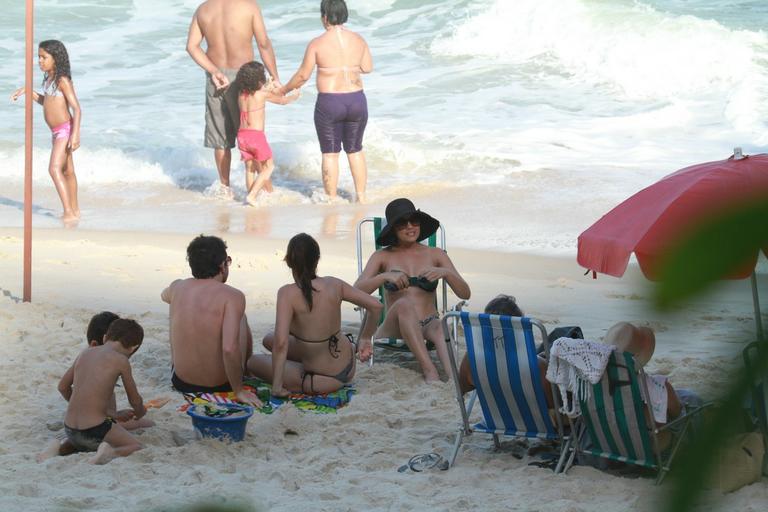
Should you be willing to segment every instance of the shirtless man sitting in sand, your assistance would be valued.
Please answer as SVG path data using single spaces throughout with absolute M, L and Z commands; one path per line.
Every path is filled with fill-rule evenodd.
M 134 437 L 110 415 L 114 410 L 114 388 L 118 378 L 122 380 L 135 420 L 140 420 L 147 412 L 133 378 L 129 359 L 141 346 L 144 335 L 142 327 L 134 320 L 117 319 L 109 325 L 103 345 L 86 348 L 77 358 L 72 366 L 61 379 L 59 390 L 69 403 L 64 421 L 67 440 L 77 451 L 96 451 L 96 455 L 88 461 L 94 464 L 103 464 L 118 456 L 127 456 L 143 447 Z
M 204 145 L 214 149 L 217 168 L 221 184 L 228 188 L 230 183 L 231 150 L 235 145 L 239 121 L 239 112 L 236 87 L 228 87 L 234 80 L 237 72 L 243 64 L 254 60 L 252 41 L 256 40 L 261 60 L 278 87 L 280 86 L 274 52 L 256 0 L 207 0 L 197 8 L 190 24 L 186 49 L 194 61 L 206 71 L 206 108 Z M 208 47 L 205 51 L 201 47 L 203 39 Z
M 162 292 L 161 299 L 169 304 L 171 356 L 173 368 L 172 383 L 176 390 L 189 393 L 227 391 L 234 392 L 238 401 L 258 406 L 262 404 L 254 394 L 244 389 L 242 383 L 245 363 L 252 354 L 252 336 L 245 315 L 245 297 L 242 292 L 226 284 L 231 262 L 225 242 L 218 237 L 200 235 L 187 246 L 187 257 L 193 277 L 175 281 Z

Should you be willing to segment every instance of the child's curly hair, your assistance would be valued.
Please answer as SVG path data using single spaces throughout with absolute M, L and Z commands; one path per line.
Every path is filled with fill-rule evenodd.
M 236 79 L 240 92 L 251 94 L 261 89 L 266 82 L 265 68 L 261 62 L 253 61 L 242 65 L 237 74 Z
M 65 77 L 71 80 L 70 64 L 67 50 L 62 42 L 57 40 L 46 40 L 39 43 L 39 48 L 43 50 L 52 56 L 55 63 L 55 69 L 52 78 L 48 73 L 44 73 L 43 86 L 50 81 L 57 90 L 59 79 Z

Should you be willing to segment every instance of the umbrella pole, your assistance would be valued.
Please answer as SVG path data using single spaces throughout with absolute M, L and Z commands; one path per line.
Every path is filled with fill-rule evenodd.
M 33 38 L 33 0 L 26 0 L 25 20 L 25 156 L 24 200 L 23 275 L 23 302 L 31 302 L 31 285 L 32 217 L 32 125 L 33 92 L 32 88 L 33 54 L 34 43 Z
M 759 302 L 757 283 L 756 271 L 753 270 L 751 277 L 751 281 L 753 301 L 755 318 L 757 334 L 758 341 L 763 341 L 763 332 L 761 314 Z

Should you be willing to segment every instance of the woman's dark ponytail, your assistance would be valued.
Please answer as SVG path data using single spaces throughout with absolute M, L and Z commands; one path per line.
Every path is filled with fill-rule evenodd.
M 312 292 L 316 291 L 312 286 L 312 280 L 316 278 L 316 270 L 320 255 L 319 245 L 311 236 L 305 233 L 300 233 L 291 238 L 288 245 L 285 260 L 288 267 L 292 269 L 297 286 L 299 287 L 311 311 L 313 306 Z

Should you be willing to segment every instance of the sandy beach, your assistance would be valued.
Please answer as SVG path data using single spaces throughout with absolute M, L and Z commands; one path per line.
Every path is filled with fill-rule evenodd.
M 650 479 L 617 477 L 588 467 L 575 467 L 566 475 L 554 475 L 511 456 L 516 443 L 506 440 L 500 453 L 493 452 L 490 438 L 474 434 L 465 443 L 455 467 L 448 471 L 397 472 L 414 455 L 435 451 L 447 456 L 460 418 L 451 382 L 425 386 L 411 357 L 379 352 L 375 367 L 359 366 L 352 404 L 331 415 L 304 414 L 288 404 L 270 416 L 256 414 L 249 423 L 245 441 L 236 445 L 195 439 L 188 416 L 176 410 L 184 401 L 170 389 L 167 306 L 158 299 L 161 289 L 175 278 L 189 275 L 183 252 L 190 235 L 73 230 L 35 230 L 33 303 L 21 303 L 22 231 L 8 228 L 0 230 L 0 376 L 0 424 L 5 436 L 0 451 L 0 510 L 161 510 L 198 500 L 241 501 L 261 510 L 287 510 L 311 507 L 321 510 L 523 510 L 584 511 L 602 508 L 613 510 L 652 510 L 661 496 Z M 587 338 L 599 339 L 613 322 L 622 319 L 650 325 L 657 331 L 658 344 L 649 370 L 668 374 L 676 386 L 693 388 L 707 398 L 715 396 L 744 340 L 750 339 L 754 330 L 748 282 L 723 283 L 713 294 L 688 305 L 676 315 L 662 315 L 649 309 L 650 291 L 635 267 L 622 279 L 585 276 L 573 259 L 458 249 L 449 252 L 473 290 L 469 310 L 478 310 L 499 291 L 515 295 L 526 313 L 542 320 L 549 329 L 562 325 L 581 325 Z M 84 345 L 84 329 L 91 315 L 106 308 L 139 321 L 147 332 L 144 345 L 132 360 L 136 380 L 144 399 L 172 397 L 170 404 L 147 415 L 158 424 L 138 434 L 146 449 L 102 467 L 89 466 L 85 453 L 35 463 L 35 454 L 60 431 L 66 404 L 55 389 L 59 378 Z M 223 232 L 234 262 L 229 282 L 246 293 L 248 317 L 257 338 L 270 329 L 274 320 L 275 291 L 291 277 L 282 260 L 285 241 Z M 322 254 L 319 272 L 352 281 L 357 277 L 353 237 L 320 239 Z M 709 510 L 763 510 L 768 498 L 768 485 L 763 481 L 724 496 L 713 490 L 707 497 Z M 344 326 L 355 331 L 358 315 L 350 306 L 344 313 Z M 118 389 L 118 405 L 125 404 L 125 395 Z
M 25 109 L 20 99 L 0 115 L 0 466 L 0 511 L 164 511 L 203 501 L 245 504 L 248 510 L 388 510 L 657 511 L 663 492 L 650 478 L 627 477 L 577 465 L 565 476 L 527 464 L 534 458 L 516 459 L 521 443 L 505 440 L 499 453 L 486 435 L 468 437 L 452 470 L 398 471 L 412 456 L 433 452 L 449 455 L 460 420 L 452 381 L 426 385 L 411 355 L 377 350 L 375 367 L 358 366 L 352 403 L 331 415 L 304 413 L 288 403 L 271 415 L 256 415 L 249 421 L 245 441 L 235 444 L 196 439 L 188 416 L 177 409 L 185 402 L 171 390 L 168 309 L 159 294 L 172 280 L 190 276 L 184 248 L 200 232 L 224 237 L 233 260 L 229 283 L 246 293 L 246 312 L 260 352 L 260 338 L 273 328 L 277 288 L 293 279 L 282 259 L 288 238 L 303 231 L 317 237 L 322 253 L 318 272 L 355 282 L 355 229 L 361 218 L 382 214 L 388 201 L 405 196 L 445 225 L 450 258 L 473 290 L 467 310 L 478 311 L 499 292 L 516 296 L 522 309 L 548 327 L 581 326 L 586 338 L 599 341 L 612 324 L 624 320 L 655 329 L 658 344 L 647 371 L 668 375 L 675 387 L 693 389 L 705 399 L 715 399 L 756 331 L 749 281 L 724 282 L 674 313 L 661 314 L 652 307 L 652 288 L 633 263 L 621 279 L 587 275 L 576 263 L 577 236 L 621 201 L 679 168 L 729 157 L 737 145 L 747 154 L 765 153 L 768 142 L 768 4 L 765 0 L 516 0 L 355 0 L 347 26 L 368 40 L 376 70 L 364 79 L 371 114 L 364 138 L 369 205 L 353 204 L 351 172 L 342 157 L 338 202 L 323 194 L 320 152 L 314 123 L 315 79 L 303 87 L 301 100 L 285 108 L 269 105 L 265 128 L 275 158 L 274 191 L 257 209 L 243 206 L 245 177 L 236 152 L 230 178 L 236 201 L 223 198 L 210 148 L 203 147 L 205 75 L 186 50 L 190 21 L 201 0 L 36 1 L 34 39 L 60 38 L 70 53 L 72 78 L 83 111 L 82 146 L 74 155 L 82 218 L 73 230 L 61 226 L 61 202 L 48 174 L 51 134 L 37 106 L 33 117 L 33 302 L 22 303 L 22 248 Z M 66 404 L 55 387 L 83 347 L 88 319 L 106 309 L 141 322 L 147 336 L 131 364 L 143 399 L 171 398 L 166 406 L 147 413 L 157 425 L 137 433 L 145 449 L 101 467 L 89 466 L 87 453 L 35 462 L 35 457 L 50 440 L 62 437 Z M 307 43 L 322 33 L 317 2 L 261 0 L 260 4 L 284 84 L 302 61 Z M 24 83 L 24 2 L 7 2 L 0 21 L 0 90 L 7 96 Z M 701 510 L 765 511 L 768 507 L 768 479 L 729 493 L 709 490 Z M 350 305 L 342 312 L 343 330 L 357 332 L 360 318 Z M 768 265 L 763 257 L 758 266 L 759 290 L 768 291 Z M 125 392 L 117 389 L 118 406 L 127 407 Z M 36 88 L 44 76 L 34 70 Z

